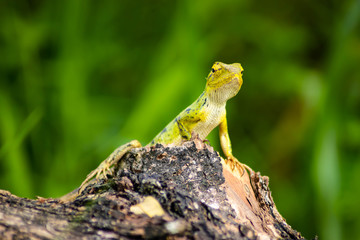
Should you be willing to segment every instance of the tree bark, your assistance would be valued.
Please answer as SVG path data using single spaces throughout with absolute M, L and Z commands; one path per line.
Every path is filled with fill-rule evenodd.
M 277 211 L 269 189 L 269 179 L 251 170 L 241 175 L 240 171 L 226 164 L 212 148 L 198 139 L 194 139 L 176 147 L 158 145 L 151 147 L 133 149 L 124 156 L 116 167 L 114 173 L 102 179 L 91 181 L 75 200 L 68 201 L 39 198 L 35 200 L 20 198 L 5 191 L 0 191 L 0 239 L 7 239 L 196 239 L 303 239 L 302 235 L 291 228 Z

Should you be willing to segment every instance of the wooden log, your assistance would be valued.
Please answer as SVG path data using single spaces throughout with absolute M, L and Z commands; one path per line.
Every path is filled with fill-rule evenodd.
M 79 195 L 71 201 L 39 198 L 35 200 L 20 198 L 6 191 L 0 191 L 0 239 L 165 239 L 303 239 L 302 235 L 291 228 L 278 212 L 271 196 L 268 177 L 264 177 L 250 170 L 242 175 L 228 166 L 210 146 L 195 138 L 179 146 L 163 146 L 159 144 L 152 147 L 133 149 L 122 158 L 112 175 L 107 175 L 108 179 L 92 180 Z

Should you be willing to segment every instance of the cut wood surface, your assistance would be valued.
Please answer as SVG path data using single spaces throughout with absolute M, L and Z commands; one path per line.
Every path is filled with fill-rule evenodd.
M 228 166 L 211 147 L 197 138 L 178 146 L 163 146 L 158 144 L 152 147 L 133 149 L 123 157 L 113 174 L 99 180 L 92 180 L 77 197 L 69 201 L 41 198 L 34 200 L 17 197 L 6 191 L 0 191 L 0 239 L 280 239 L 303 239 L 300 234 L 289 226 L 277 210 L 269 189 L 269 179 L 250 170 L 242 175 L 239 171 Z

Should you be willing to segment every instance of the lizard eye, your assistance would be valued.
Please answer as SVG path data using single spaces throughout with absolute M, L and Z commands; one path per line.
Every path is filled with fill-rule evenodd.
M 212 73 L 222 70 L 222 68 L 220 67 L 215 67 L 217 68 L 213 67 L 211 70 Z

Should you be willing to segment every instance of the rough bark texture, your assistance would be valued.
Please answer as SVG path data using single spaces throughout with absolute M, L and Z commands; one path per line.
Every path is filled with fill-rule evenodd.
M 237 173 L 232 171 L 212 148 L 196 139 L 177 147 L 164 147 L 160 144 L 150 148 L 134 149 L 123 157 L 113 176 L 108 175 L 108 179 L 93 180 L 75 200 L 66 202 L 56 199 L 42 199 L 32 200 L 17 197 L 5 191 L 0 191 L 0 239 L 139 239 L 275 239 L 279 238 L 290 239 L 302 239 L 301 235 L 290 227 L 277 211 L 268 186 L 268 178 L 254 172 L 246 173 L 240 177 L 236 177 Z

